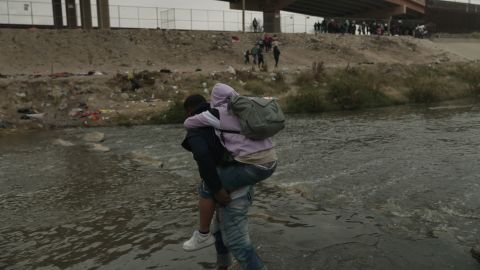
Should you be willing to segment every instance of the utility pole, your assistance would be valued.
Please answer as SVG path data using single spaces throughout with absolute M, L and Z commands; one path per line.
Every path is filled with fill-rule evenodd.
M 245 0 L 242 0 L 242 31 L 245 32 Z

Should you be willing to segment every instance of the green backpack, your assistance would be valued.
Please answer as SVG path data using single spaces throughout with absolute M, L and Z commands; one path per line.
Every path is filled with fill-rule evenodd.
M 240 119 L 241 129 L 240 134 L 254 140 L 260 140 L 272 137 L 285 127 L 285 117 L 277 101 L 273 99 L 269 99 L 257 97 L 233 96 L 229 103 L 229 110 L 233 112 Z

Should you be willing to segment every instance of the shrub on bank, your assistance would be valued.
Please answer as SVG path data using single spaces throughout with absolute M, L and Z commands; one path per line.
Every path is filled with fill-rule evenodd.
M 167 111 L 160 115 L 157 115 L 151 118 L 150 122 L 152 123 L 150 124 L 176 124 L 183 123 L 185 119 L 185 111 L 183 107 L 183 100 L 179 98 L 174 101 L 173 102 Z
M 333 75 L 328 84 L 327 100 L 337 105 L 343 109 L 353 109 L 379 107 L 390 105 L 393 103 L 384 93 L 380 91 L 380 85 L 379 78 L 377 78 L 375 74 L 362 70 L 354 68 L 348 68 L 338 72 Z
M 409 98 L 410 102 L 417 103 L 430 103 L 442 100 L 445 85 L 444 87 L 442 83 L 437 77 L 421 75 L 409 77 L 406 84 L 409 89 L 407 93 L 407 97 Z
M 252 81 L 248 81 L 245 86 L 245 90 L 249 91 L 252 94 L 256 96 L 260 96 L 264 95 L 267 91 L 267 86 L 263 81 L 259 80 L 250 80 Z
M 249 92 L 253 95 L 257 96 L 270 95 L 274 95 L 285 92 L 289 90 L 289 86 L 284 80 L 282 75 L 278 76 L 278 73 L 275 77 L 275 81 L 265 81 L 260 79 L 248 81 L 245 86 L 244 89 Z
M 302 72 L 298 74 L 296 79 L 295 81 L 297 85 L 304 87 L 308 87 L 320 82 L 324 81 L 327 77 L 325 70 L 324 63 L 322 62 L 316 63 L 318 62 L 314 62 L 312 65 L 312 69 L 311 70 Z
M 325 103 L 324 96 L 318 88 L 304 88 L 299 90 L 297 94 L 292 94 L 287 97 L 286 106 L 286 111 L 290 113 L 317 113 L 325 111 L 326 104 Z
M 472 94 L 476 95 L 480 95 L 480 65 L 476 64 L 478 65 L 470 64 L 472 65 L 462 65 L 458 67 L 457 76 L 463 81 L 468 84 L 470 90 Z

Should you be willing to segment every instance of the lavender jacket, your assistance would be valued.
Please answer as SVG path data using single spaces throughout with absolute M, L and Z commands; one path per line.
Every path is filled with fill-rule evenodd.
M 219 119 L 210 112 L 206 111 L 191 117 L 185 120 L 184 125 L 187 129 L 210 126 L 216 128 L 216 134 L 220 137 L 220 130 L 240 131 L 241 128 L 239 118 L 228 111 L 228 104 L 230 97 L 239 95 L 233 88 L 225 84 L 218 83 L 214 87 L 211 96 L 210 104 L 213 109 L 217 109 L 219 113 Z M 224 141 L 220 140 L 227 150 L 235 157 L 241 157 L 258 152 L 273 148 L 273 144 L 271 139 L 259 140 L 252 140 L 240 134 L 228 133 L 223 132 Z

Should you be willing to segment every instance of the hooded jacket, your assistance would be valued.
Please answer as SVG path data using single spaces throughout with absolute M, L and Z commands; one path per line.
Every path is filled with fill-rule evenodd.
M 185 149 L 191 152 L 198 166 L 198 169 L 201 177 L 207 186 L 214 194 L 222 188 L 222 184 L 217 171 L 216 167 L 223 165 L 223 160 L 225 153 L 225 148 L 221 144 L 212 127 L 204 127 L 202 128 L 188 129 L 187 134 L 182 144 Z M 199 106 L 193 113 L 196 114 L 209 110 L 210 108 L 209 104 L 206 103 Z
M 197 128 L 209 126 L 215 128 L 217 136 L 222 137 L 222 143 L 234 158 L 247 156 L 259 152 L 271 149 L 274 147 L 271 139 L 257 140 L 252 140 L 240 134 L 222 132 L 219 130 L 240 131 L 241 129 L 240 122 L 237 116 L 236 116 L 228 110 L 228 104 L 231 97 L 239 95 L 233 88 L 225 84 L 221 84 L 219 83 L 214 86 L 211 96 L 210 104 L 212 108 L 218 111 L 218 117 L 214 115 L 211 111 L 206 111 L 200 114 L 195 115 L 185 120 L 184 125 L 187 129 Z

